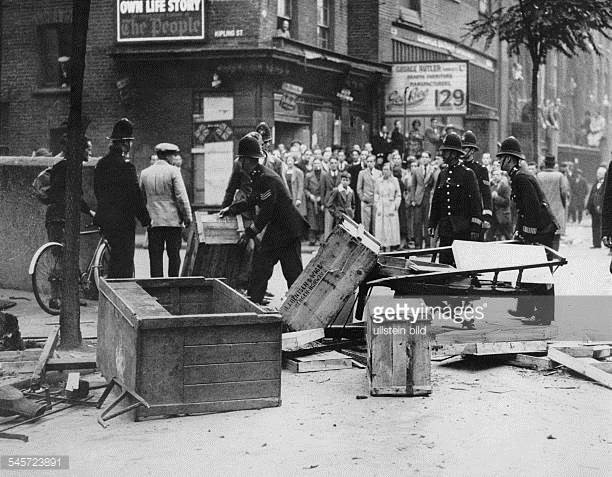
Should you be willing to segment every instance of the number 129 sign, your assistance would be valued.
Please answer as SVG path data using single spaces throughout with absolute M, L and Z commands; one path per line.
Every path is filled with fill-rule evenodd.
M 386 115 L 391 116 L 396 115 L 401 116 L 405 113 L 410 116 L 422 116 L 442 114 L 449 114 L 458 115 L 467 113 L 467 84 L 468 66 L 467 62 L 429 62 L 427 63 L 416 63 L 394 64 L 392 72 L 392 77 L 386 89 L 385 105 Z

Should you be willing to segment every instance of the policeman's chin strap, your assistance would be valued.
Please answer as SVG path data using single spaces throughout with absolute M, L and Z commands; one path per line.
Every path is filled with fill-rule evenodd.
M 520 169 L 518 165 L 516 165 L 509 171 L 508 175 L 511 177 L 513 177 Z

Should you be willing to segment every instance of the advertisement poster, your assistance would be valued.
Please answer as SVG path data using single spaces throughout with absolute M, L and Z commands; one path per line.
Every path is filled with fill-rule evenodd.
M 204 0 L 117 0 L 117 42 L 187 40 L 194 39 L 204 39 Z
M 444 115 L 461 115 L 467 113 L 467 91 L 468 63 L 463 61 L 455 62 L 434 62 L 397 64 L 393 66 L 391 79 L 387 87 L 385 97 L 385 112 L 387 116 L 421 116 Z

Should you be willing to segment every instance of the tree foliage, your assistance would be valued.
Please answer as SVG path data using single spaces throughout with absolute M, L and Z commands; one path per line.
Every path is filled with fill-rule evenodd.
M 610 29 L 612 25 L 612 0 L 517 0 L 509 6 L 502 6 L 467 24 L 468 32 L 465 36 L 472 37 L 472 43 L 484 39 L 487 49 L 496 37 L 508 43 L 509 53 L 518 54 L 521 47 L 525 47 L 529 51 L 533 64 L 538 66 L 545 63 L 548 53 L 552 50 L 558 50 L 570 58 L 581 51 L 593 51 L 599 55 L 601 52 L 594 35 L 596 31 L 611 40 Z

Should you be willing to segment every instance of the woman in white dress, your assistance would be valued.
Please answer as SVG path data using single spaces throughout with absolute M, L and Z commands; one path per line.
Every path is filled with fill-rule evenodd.
M 382 177 L 378 179 L 375 190 L 374 203 L 375 201 L 375 225 L 374 230 L 376 238 L 380 241 L 383 249 L 392 249 L 400 246 L 400 228 L 398 211 L 401 201 L 401 192 L 399 182 L 392 174 L 390 163 L 384 163 L 382 171 Z

